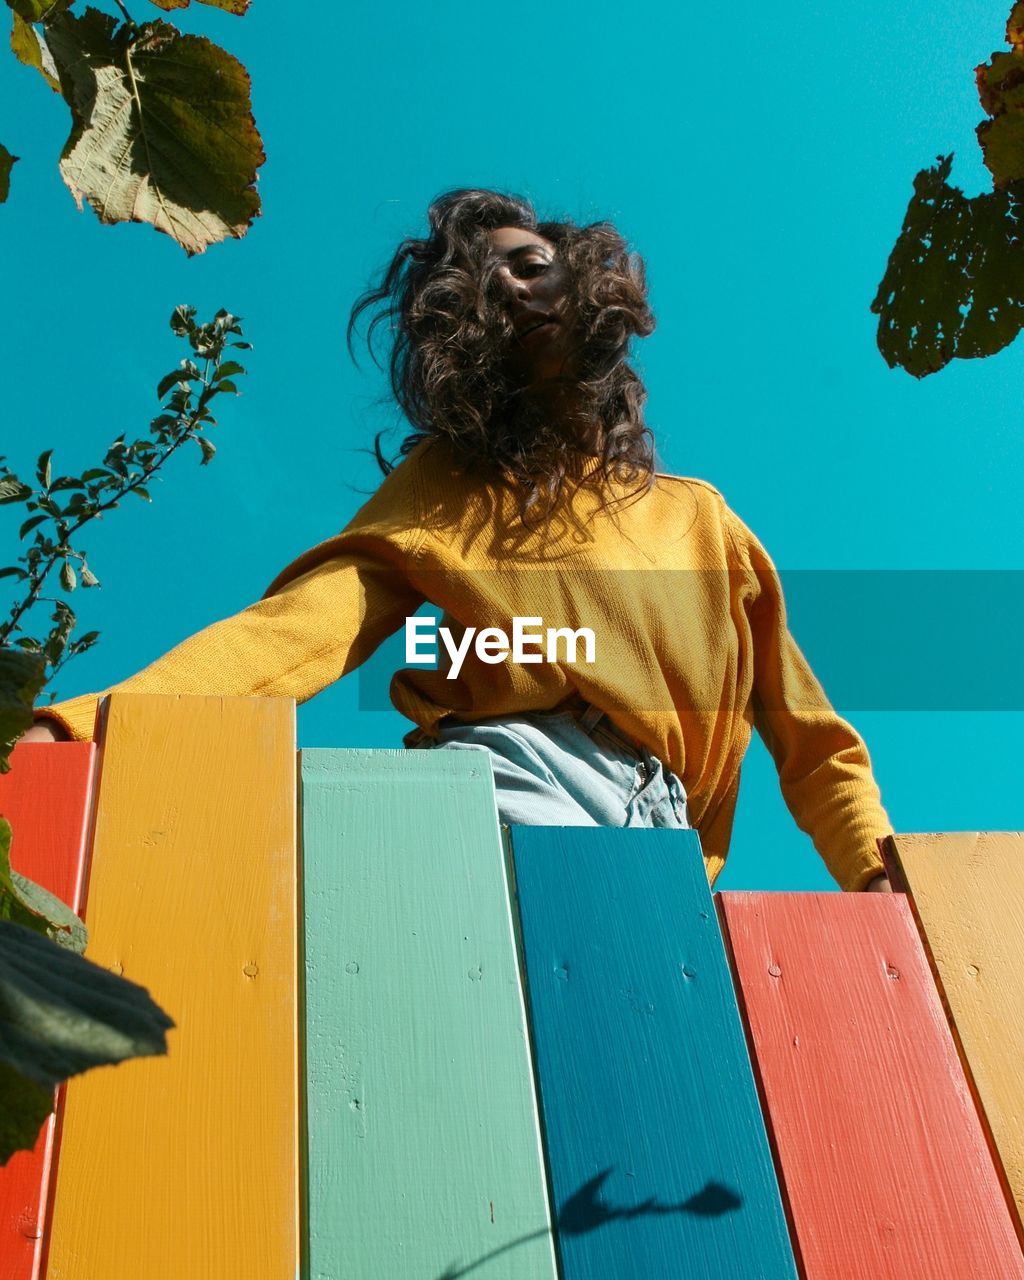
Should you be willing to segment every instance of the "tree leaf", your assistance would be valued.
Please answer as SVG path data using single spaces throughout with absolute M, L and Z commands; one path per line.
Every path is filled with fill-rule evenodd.
M 100 585 L 99 581 L 87 566 L 83 565 L 80 570 L 82 587 L 86 588 L 93 587 Z
M 23 539 L 30 530 L 51 517 L 45 514 L 32 516 L 21 525 L 19 533 L 19 539 Z
M 40 485 L 44 488 L 48 489 L 51 481 L 51 459 L 54 451 L 51 449 L 43 452 L 38 459 L 36 472 Z
M 207 465 L 215 455 L 216 451 L 216 446 L 205 436 L 200 435 L 196 437 L 202 454 L 202 458 L 201 465 Z
M 12 51 L 22 64 L 36 69 L 53 90 L 60 93 L 60 86 L 56 74 L 56 68 L 44 38 L 36 31 L 35 27 L 18 13 L 14 11 L 10 44 Z
M 23 483 L 14 475 L 0 476 L 0 506 L 18 501 L 23 501 L 33 493 L 31 487 Z
M 75 571 L 69 561 L 65 560 L 62 565 L 60 571 L 60 579 L 62 587 L 68 591 L 76 590 L 77 582 Z
M 249 6 L 250 0 L 198 0 L 198 2 L 213 6 L 239 16 L 245 15 Z M 157 7 L 165 11 L 187 8 L 191 0 L 151 0 Z
M 8 6 L 27 22 L 32 23 L 49 21 L 55 17 L 62 11 L 67 9 L 74 0 L 7 0 Z
M 0 143 L 0 203 L 6 202 L 9 194 L 11 169 L 19 157 L 12 155 Z
M 15 1151 L 34 1149 L 41 1128 L 54 1108 L 54 1091 L 27 1079 L 5 1063 L 0 1062 L 0 1165 L 4 1165 Z
M 15 923 L 0 921 L 0 1060 L 21 1076 L 50 1091 L 67 1078 L 94 1067 L 167 1052 L 166 1033 L 176 1023 L 153 1001 L 147 989 L 107 970 L 75 952 L 55 945 L 48 939 Z M 11 1111 L 9 1099 L 0 1093 L 0 1115 Z
M 89 939 L 85 923 L 60 899 L 41 886 L 14 870 L 10 864 L 12 833 L 8 822 L 0 817 L 0 919 L 11 920 L 46 936 L 58 944 L 80 953 L 85 951 Z
M 9 756 L 16 740 L 33 722 L 32 707 L 45 681 L 45 664 L 39 657 L 7 647 L 0 647 L 0 774 L 9 771 Z
M 1012 183 L 1024 179 L 1024 62 L 1024 52 L 1015 47 L 1012 51 L 994 52 L 989 62 L 980 65 L 974 70 L 981 104 L 992 119 L 983 122 L 976 128 L 985 163 L 992 173 L 996 189 L 1003 189 Z M 1007 31 L 1007 38 L 1011 40 L 1018 30 L 1012 12 Z
M 183 34 L 160 20 L 133 30 L 91 7 L 81 18 L 66 12 L 47 26 L 48 40 L 72 109 L 73 128 L 61 158 L 61 173 L 80 206 L 87 199 L 103 222 L 143 221 L 174 238 L 191 256 L 228 236 L 242 237 L 260 210 L 255 173 L 266 157 L 251 113 L 249 77 L 240 62 L 205 38 Z
M 1024 323 L 1024 210 L 1012 193 L 999 191 L 970 198 L 947 183 L 953 156 L 946 156 L 933 168 L 918 173 L 902 229 L 870 309 L 880 317 L 877 339 L 881 353 L 890 367 L 900 366 L 919 379 L 942 368 L 954 357 L 975 358 L 993 354 L 1012 342 Z

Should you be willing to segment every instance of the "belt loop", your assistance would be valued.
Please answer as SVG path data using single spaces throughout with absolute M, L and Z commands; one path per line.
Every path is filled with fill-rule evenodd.
M 585 704 L 586 708 L 580 717 L 579 722 L 585 731 L 589 733 L 590 731 L 605 714 L 601 709 L 592 704 Z

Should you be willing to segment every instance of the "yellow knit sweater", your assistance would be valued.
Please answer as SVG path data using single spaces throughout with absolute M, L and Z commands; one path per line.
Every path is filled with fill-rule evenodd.
M 514 617 L 541 617 L 546 627 L 590 628 L 596 636 L 596 661 L 588 665 L 581 645 L 574 660 L 531 663 L 485 663 L 470 649 L 457 679 L 446 679 L 449 663 L 439 642 L 440 670 L 408 667 L 394 675 L 390 691 L 396 709 L 418 725 L 404 738 L 407 746 L 451 713 L 465 720 L 554 707 L 578 691 L 682 777 L 712 882 L 725 861 L 738 790 L 740 765 L 755 725 L 774 757 L 787 806 L 842 887 L 858 890 L 883 869 L 875 840 L 891 831 L 863 740 L 835 712 L 788 630 L 778 574 L 763 547 L 712 486 L 699 480 L 658 474 L 652 491 L 602 513 L 598 494 L 584 485 L 545 531 L 524 529 L 512 488 L 462 475 L 444 442 L 424 442 L 401 461 L 342 532 L 303 554 L 279 574 L 261 601 L 199 632 L 114 689 L 140 692 L 291 696 L 302 702 L 359 665 L 427 599 L 445 611 L 441 623 L 457 637 L 465 627 L 498 627 L 511 636 Z M 40 708 L 37 715 L 58 719 L 78 740 L 92 736 L 99 693 Z

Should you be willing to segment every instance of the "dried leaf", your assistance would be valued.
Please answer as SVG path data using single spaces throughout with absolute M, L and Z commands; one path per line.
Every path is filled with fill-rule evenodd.
M 13 164 L 19 159 L 10 153 L 0 143 L 0 203 L 6 202 L 9 194 L 10 175 Z
M 871 309 L 879 316 L 878 345 L 889 366 L 900 366 L 919 379 L 942 368 L 954 357 L 973 358 L 991 355 L 1012 342 L 1024 323 L 1024 212 L 1012 194 L 999 191 L 970 198 L 947 183 L 953 157 L 947 156 L 932 168 L 918 173 L 899 239 L 895 245 Z
M 251 113 L 249 76 L 238 61 L 205 38 L 182 34 L 162 20 L 143 25 L 136 34 L 110 16 L 89 7 L 81 19 L 67 12 L 47 26 L 48 40 L 72 109 L 73 129 L 62 156 L 61 173 L 80 205 L 87 199 L 103 222 L 144 221 L 172 237 L 191 255 L 227 237 L 242 237 L 260 211 L 255 172 L 266 157 Z
M 976 131 L 985 163 L 991 172 L 997 189 L 1004 189 L 1011 184 L 1024 179 L 1024 64 L 1024 50 L 1016 46 L 1012 52 L 1000 52 L 993 54 L 989 62 L 978 66 L 975 73 L 981 106 L 993 118 L 979 124 Z
M 44 38 L 38 33 L 34 26 L 15 12 L 13 16 L 13 24 L 11 36 L 11 49 L 20 62 L 37 70 L 55 92 L 61 92 L 55 65 Z
M 239 16 L 244 15 L 249 7 L 250 0 L 198 0 L 199 3 L 204 3 Z M 151 0 L 157 7 L 165 11 L 187 8 L 191 0 Z
M 48 21 L 67 8 L 74 0 L 7 0 L 8 6 L 19 16 L 29 23 Z
M 1024 46 L 1024 0 L 1018 0 L 1012 7 L 1006 30 L 1006 39 L 1016 50 Z

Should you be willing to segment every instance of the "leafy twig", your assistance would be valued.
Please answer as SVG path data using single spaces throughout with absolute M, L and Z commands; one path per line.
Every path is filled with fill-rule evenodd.
M 109 446 L 102 465 L 85 471 L 81 477 L 52 476 L 52 449 L 41 454 L 36 466 L 37 490 L 24 483 L 0 460 L 0 505 L 24 501 L 29 515 L 20 528 L 21 539 L 33 533 L 33 541 L 17 564 L 0 569 L 0 578 L 12 577 L 27 585 L 24 597 L 13 604 L 7 619 L 0 623 L 0 646 L 13 644 L 29 652 L 43 655 L 54 674 L 72 657 L 90 647 L 99 634 L 94 631 L 69 644 L 76 617 L 65 601 L 49 599 L 55 606 L 50 633 L 44 642 L 23 633 L 22 621 L 33 607 L 48 600 L 41 592 L 51 572 L 60 565 L 60 583 L 65 591 L 100 585 L 88 565 L 85 553 L 71 544 L 85 524 L 116 508 L 128 493 L 151 501 L 147 484 L 182 445 L 195 438 L 200 446 L 203 466 L 214 456 L 215 447 L 202 432 L 217 423 L 209 407 L 215 395 L 238 393 L 234 378 L 245 371 L 237 361 L 223 359 L 228 347 L 248 349 L 237 317 L 222 309 L 209 324 L 195 323 L 195 308 L 181 306 L 171 316 L 172 331 L 189 341 L 193 354 L 159 381 L 157 395 L 167 403 L 151 424 L 149 435 L 127 445 L 123 434 Z M 71 497 L 63 507 L 54 495 L 70 491 Z

